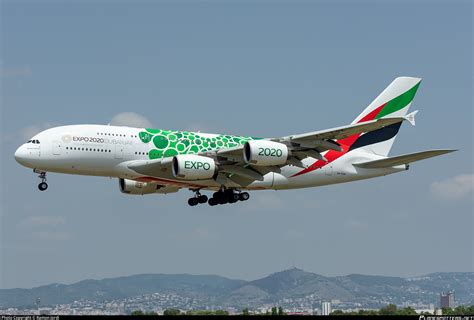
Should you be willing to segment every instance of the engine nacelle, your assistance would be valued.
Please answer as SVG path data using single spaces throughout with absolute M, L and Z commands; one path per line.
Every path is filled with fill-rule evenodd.
M 157 184 L 148 183 L 125 179 L 120 178 L 119 181 L 119 187 L 121 192 L 126 194 L 137 195 L 151 194 L 156 192 L 157 190 Z
M 179 179 L 188 180 L 203 180 L 210 179 L 214 176 L 216 169 L 216 165 L 214 160 L 208 157 L 201 156 L 189 154 L 190 155 L 178 155 L 173 158 L 172 167 L 172 172 L 174 177 Z
M 281 143 L 276 142 L 267 140 L 252 140 L 245 143 L 244 148 L 244 152 L 243 156 L 246 163 L 258 166 L 263 166 L 282 165 L 286 163 L 288 158 L 288 149 L 286 145 Z

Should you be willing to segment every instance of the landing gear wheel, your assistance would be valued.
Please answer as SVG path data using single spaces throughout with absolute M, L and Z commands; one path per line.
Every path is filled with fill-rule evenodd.
M 245 192 L 241 192 L 243 193 L 240 193 L 239 198 L 240 201 L 244 201 L 248 200 L 250 196 L 249 193 Z
M 220 205 L 227 204 L 229 201 L 229 197 L 228 199 L 227 195 L 223 195 L 223 196 L 217 199 L 217 200 Z
M 38 189 L 41 191 L 45 191 L 48 187 L 48 184 L 46 183 L 47 179 L 46 176 L 46 172 L 35 169 L 32 170 L 34 171 L 32 172 L 40 174 L 37 177 L 41 179 L 41 183 L 38 185 Z
M 191 206 L 195 206 L 199 203 L 198 198 L 189 198 L 188 200 L 188 204 Z
M 208 204 L 211 206 L 214 206 L 218 204 L 216 199 L 215 198 L 211 198 L 208 200 Z
M 195 196 L 189 199 L 188 200 L 188 204 L 191 206 L 195 206 L 199 204 L 203 204 L 207 202 L 208 202 L 208 197 L 205 195 L 203 195 L 201 194 L 199 189 L 189 189 L 194 192 Z
M 229 199 L 229 203 L 234 203 L 240 200 L 240 197 L 238 193 L 234 193 L 230 195 Z
M 208 203 L 208 197 L 206 195 L 202 195 L 197 198 L 199 203 L 202 204 L 206 203 L 207 201 Z
M 48 188 L 48 184 L 45 182 L 41 182 L 38 186 L 38 188 L 40 191 L 44 191 Z

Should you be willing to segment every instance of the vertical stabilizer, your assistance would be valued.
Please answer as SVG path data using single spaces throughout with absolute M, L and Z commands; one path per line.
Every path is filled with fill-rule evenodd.
M 414 97 L 421 82 L 421 78 L 405 77 L 398 77 L 352 122 L 353 124 L 382 118 L 393 117 L 405 117 L 410 107 Z M 384 156 L 387 156 L 392 146 L 401 124 L 399 123 L 381 129 L 364 134 L 358 140 L 359 144 L 364 144 L 360 147 L 368 151 Z

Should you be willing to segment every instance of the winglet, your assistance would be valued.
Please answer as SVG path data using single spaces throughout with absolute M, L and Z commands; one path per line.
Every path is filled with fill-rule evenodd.
M 405 117 L 406 120 L 409 121 L 412 126 L 415 126 L 415 117 L 418 112 L 418 110 L 416 110 L 407 115 Z

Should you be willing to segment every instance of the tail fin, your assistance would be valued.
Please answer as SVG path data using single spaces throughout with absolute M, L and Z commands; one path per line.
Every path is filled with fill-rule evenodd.
M 397 77 L 351 124 L 360 123 L 376 119 L 391 117 L 404 117 L 407 113 L 421 81 L 421 78 L 405 77 Z M 362 148 L 370 152 L 384 156 L 387 156 L 392 146 L 401 124 L 401 122 L 378 130 L 367 133 L 361 136 L 356 143 Z

